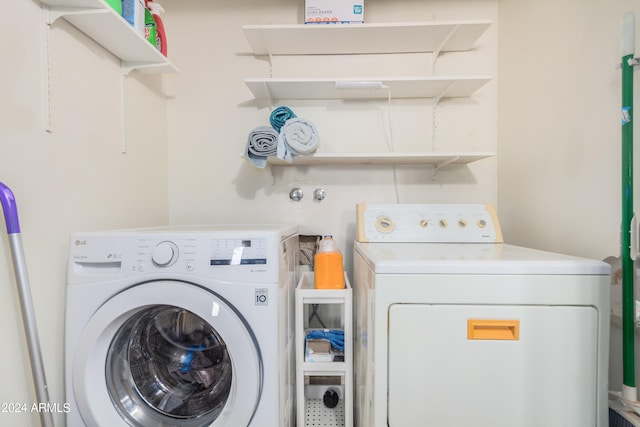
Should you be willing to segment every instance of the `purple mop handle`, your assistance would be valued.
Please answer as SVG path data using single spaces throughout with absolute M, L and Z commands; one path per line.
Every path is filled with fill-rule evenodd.
M 2 206 L 8 234 L 16 234 L 20 233 L 20 229 L 16 201 L 13 192 L 4 184 L 0 181 L 0 202 Z
M 0 200 L 3 210 L 12 253 L 13 264 L 16 275 L 16 279 L 29 355 L 36 395 L 39 403 L 49 403 L 49 398 L 48 390 L 40 348 L 34 309 L 31 297 L 31 293 L 22 245 L 16 202 L 13 192 L 4 184 L 0 181 Z M 52 411 L 40 411 L 41 427 L 52 427 L 54 424 Z

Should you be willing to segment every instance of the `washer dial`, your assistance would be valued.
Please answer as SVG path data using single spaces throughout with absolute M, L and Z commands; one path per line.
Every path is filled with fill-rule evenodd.
M 179 252 L 178 248 L 176 244 L 170 241 L 164 241 L 157 244 L 152 253 L 152 260 L 155 265 L 159 267 L 167 267 L 173 265 L 176 261 L 178 257 Z

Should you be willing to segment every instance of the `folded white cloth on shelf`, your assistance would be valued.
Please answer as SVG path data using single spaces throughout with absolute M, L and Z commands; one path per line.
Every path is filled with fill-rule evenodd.
M 279 135 L 277 131 L 270 126 L 261 126 L 252 130 L 249 134 L 246 147 L 246 155 L 251 164 L 259 168 L 264 168 L 266 165 L 267 157 L 276 155 Z
M 278 138 L 277 153 L 277 157 L 288 162 L 292 162 L 293 158 L 299 155 L 307 155 L 315 152 L 318 145 L 318 134 L 314 124 L 306 119 L 300 118 L 293 118 L 286 121 L 282 127 Z

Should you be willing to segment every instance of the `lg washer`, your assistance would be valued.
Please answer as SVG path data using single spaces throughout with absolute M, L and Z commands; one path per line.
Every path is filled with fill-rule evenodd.
M 181 227 L 73 234 L 70 244 L 65 334 L 65 372 L 67 400 L 71 406 L 67 426 L 149 426 L 274 427 L 293 426 L 293 298 L 298 234 L 295 226 L 244 225 L 236 226 Z

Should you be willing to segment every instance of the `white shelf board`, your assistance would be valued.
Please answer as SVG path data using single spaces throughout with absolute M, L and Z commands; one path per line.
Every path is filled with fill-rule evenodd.
M 491 80 L 490 76 L 444 76 L 440 77 L 401 77 L 333 78 L 251 78 L 245 79 L 245 83 L 256 99 L 277 99 L 281 100 L 310 99 L 386 99 L 390 94 L 392 98 L 431 98 L 452 97 L 468 97 Z M 382 88 L 337 88 L 336 83 L 365 83 L 380 84 Z
M 85 34 L 123 61 L 123 66 L 128 69 L 137 69 L 144 73 L 173 73 L 178 71 L 175 66 L 140 34 L 133 29 L 127 21 L 102 0 L 41 0 L 45 5 L 49 6 L 52 21 L 62 17 Z
M 466 164 L 495 156 L 494 152 L 456 152 L 442 153 L 435 152 L 431 153 L 372 153 L 323 154 L 317 153 L 313 155 L 295 157 L 292 163 L 287 162 L 276 157 L 267 157 L 268 164 L 276 166 L 302 166 L 325 165 L 390 165 L 394 164 L 401 165 L 432 165 L 438 168 L 450 164 Z
M 344 376 L 347 366 L 346 362 L 302 362 L 302 370 L 304 375 L 331 376 Z
M 405 53 L 452 51 L 464 51 L 469 50 L 490 25 L 492 21 L 462 21 L 440 22 L 395 23 L 336 24 L 266 25 L 246 25 L 242 27 L 246 37 L 255 55 L 296 55 Z

